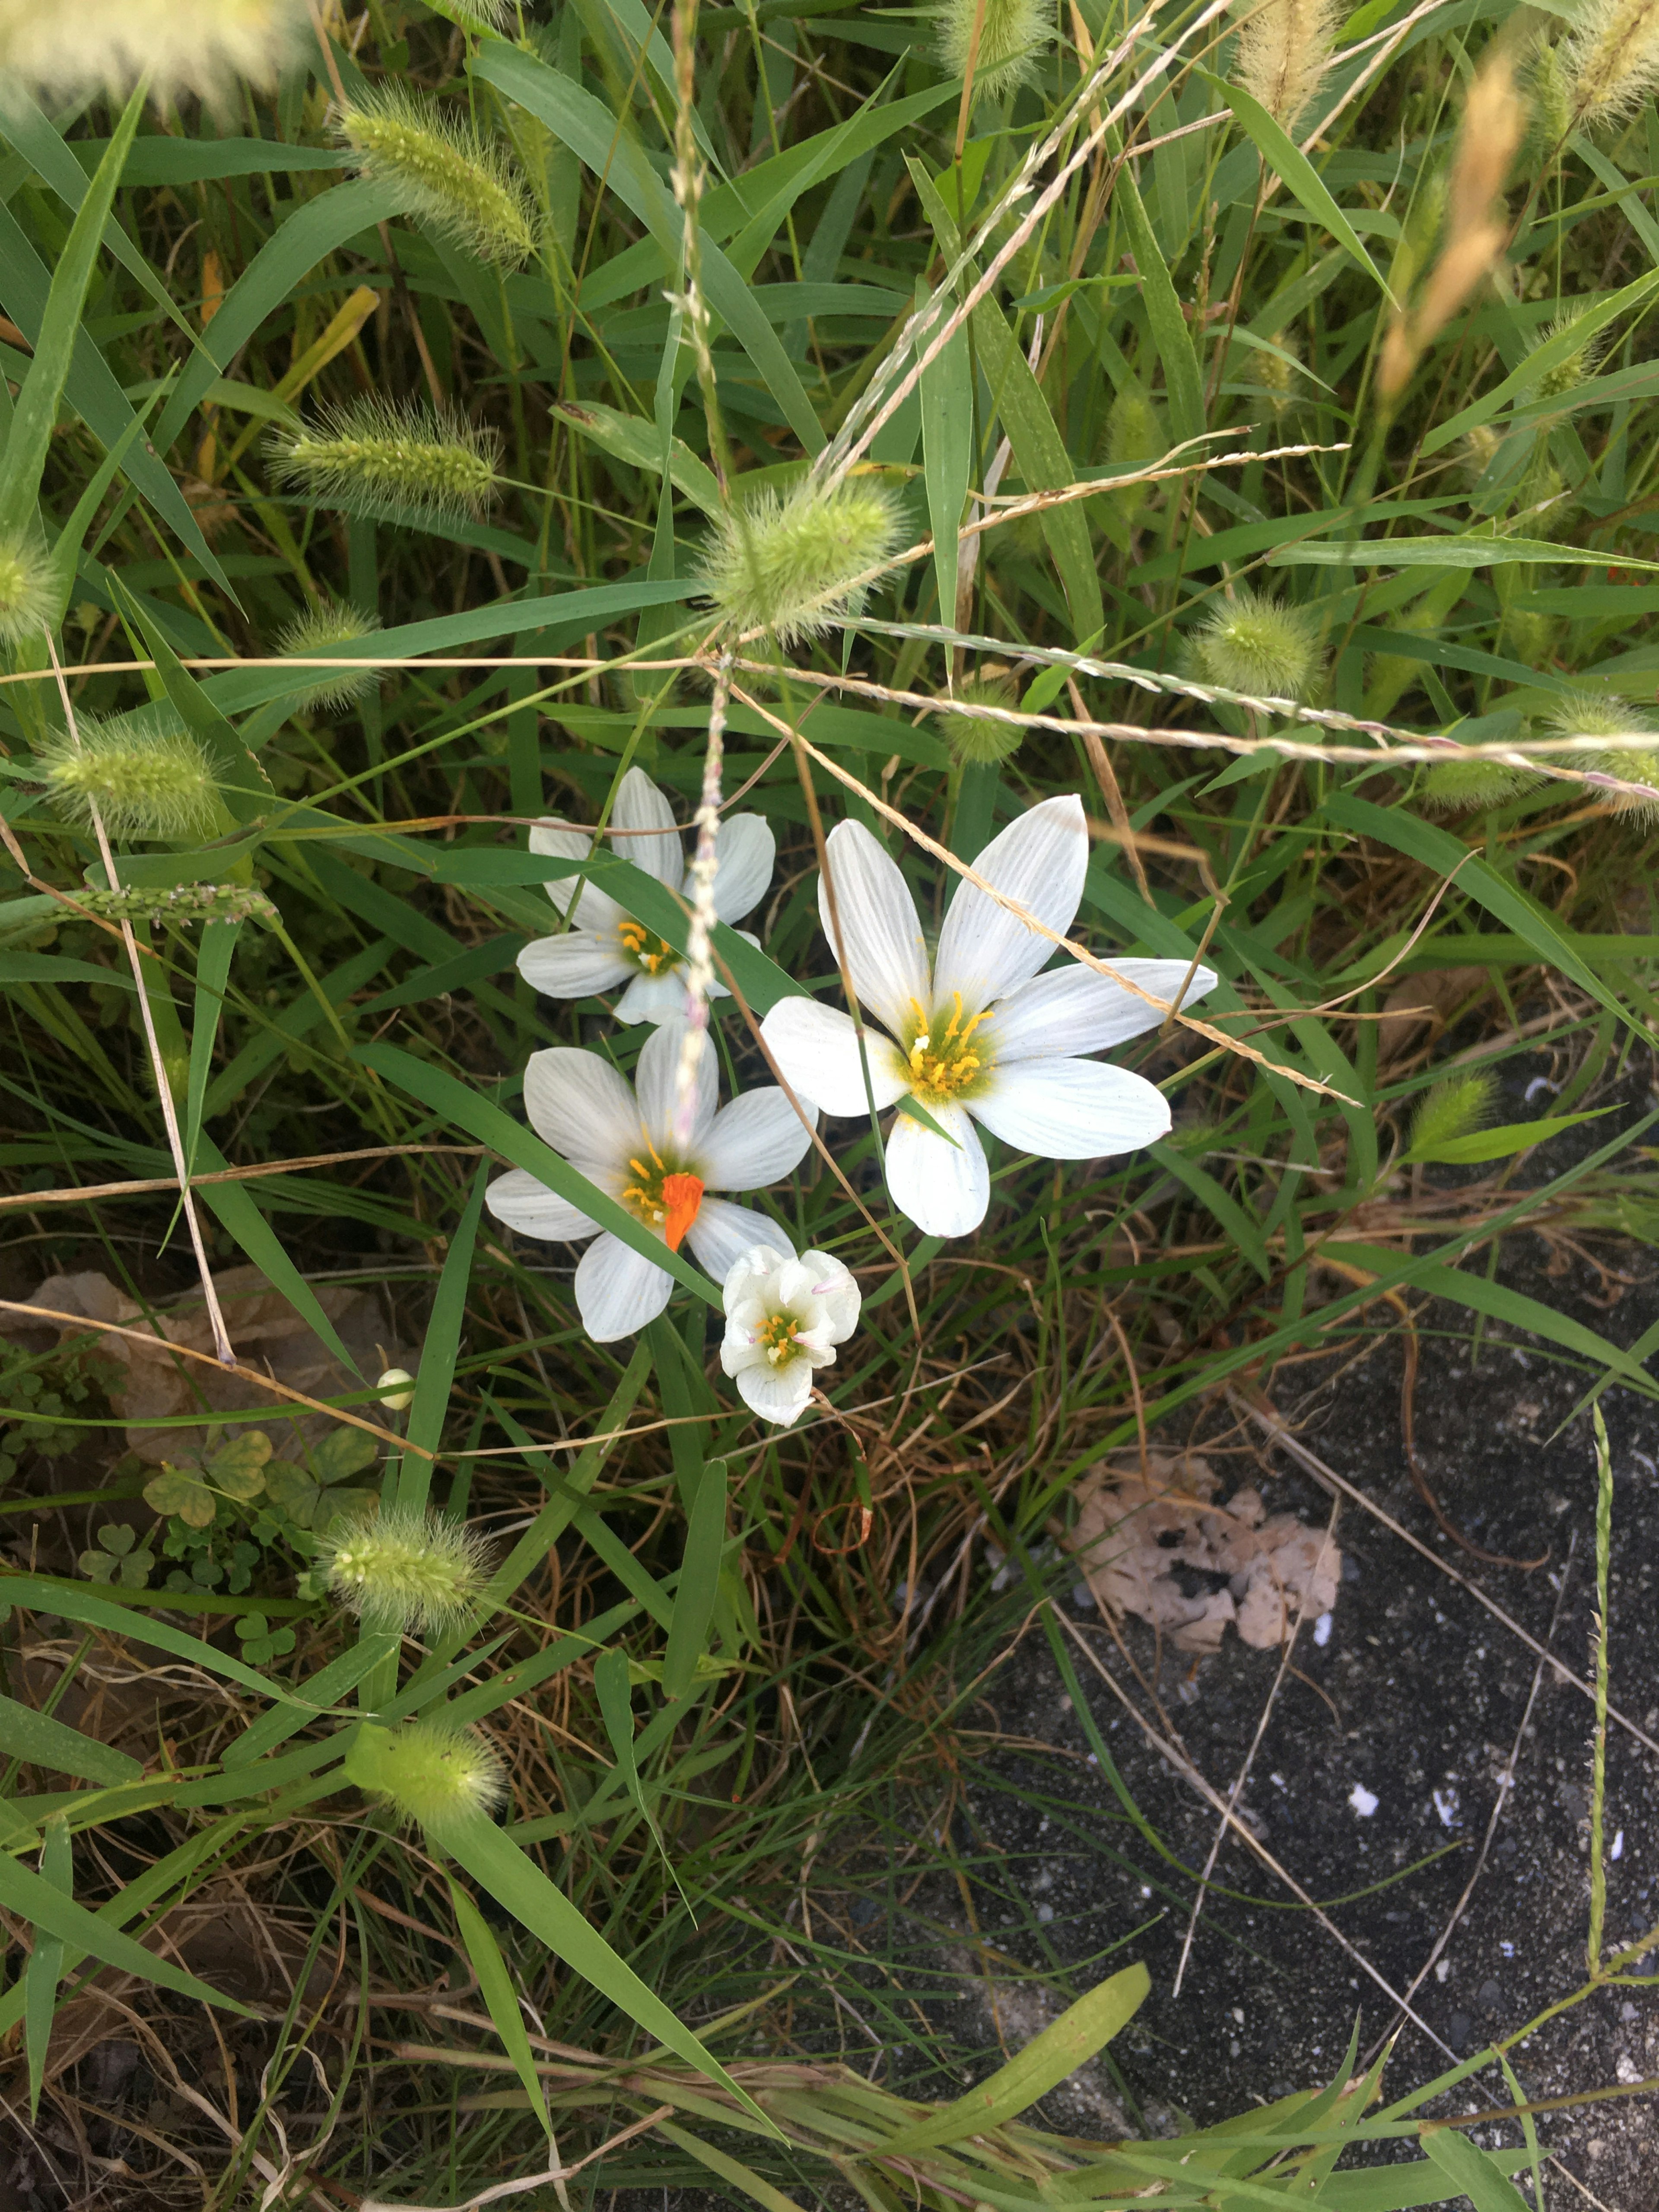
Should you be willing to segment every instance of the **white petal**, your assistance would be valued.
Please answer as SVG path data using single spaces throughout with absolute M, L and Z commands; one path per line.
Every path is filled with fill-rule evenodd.
M 514 1170 L 494 1181 L 487 1187 L 485 1202 L 493 1217 L 523 1235 L 547 1241 L 581 1241 L 598 1234 L 598 1224 L 525 1170 Z
M 724 1283 L 737 1261 L 757 1245 L 767 1245 L 781 1258 L 793 1258 L 793 1247 L 785 1231 L 763 1214 L 719 1198 L 705 1197 L 685 1239 L 700 1265 L 716 1283 Z
M 1048 799 L 1032 808 L 1001 832 L 973 862 L 975 872 L 1055 932 L 1068 932 L 1081 898 L 1089 853 L 1087 826 L 1080 800 L 1073 794 Z M 966 1012 L 975 1012 L 1036 974 L 1053 953 L 1054 945 L 978 890 L 960 881 L 944 921 L 935 966 L 933 1006 L 948 1008 L 958 992 Z
M 613 848 L 618 857 L 633 863 L 674 890 L 680 887 L 684 864 L 681 837 L 667 799 L 648 775 L 637 768 L 629 769 L 622 781 L 610 820 L 613 831 L 647 832 L 612 837 Z
M 641 1122 L 634 1094 L 624 1078 L 605 1059 L 578 1048 L 544 1048 L 532 1054 L 526 1066 L 523 1094 L 529 1119 L 542 1139 L 586 1173 L 595 1167 L 613 1171 L 638 1144 Z
M 729 1329 L 719 1349 L 722 1370 L 728 1377 L 736 1377 L 746 1370 L 760 1364 L 769 1364 L 764 1346 L 754 1340 L 749 1330 Z
M 856 822 L 842 822 L 827 840 L 827 854 L 835 889 L 847 968 L 858 1000 L 896 1034 L 902 1034 L 919 1007 L 925 1011 L 928 1002 L 927 953 L 915 905 L 897 865 L 869 830 Z M 838 953 L 827 887 L 820 877 L 819 920 L 833 953 Z
M 652 977 L 630 968 L 631 982 L 612 1009 L 615 1018 L 628 1026 L 647 1022 L 655 1024 L 684 1017 L 686 996 L 684 973 L 677 969 Z
M 778 1426 L 791 1426 L 808 1405 L 812 1387 L 812 1370 L 806 1359 L 797 1359 L 778 1368 L 765 1361 L 744 1369 L 734 1377 L 740 1396 L 760 1417 Z
M 825 1253 L 811 1250 L 801 1255 L 803 1266 L 810 1272 L 811 1281 L 811 1295 L 818 1319 L 817 1326 L 826 1328 L 830 1343 L 838 1344 L 845 1340 L 856 1327 L 861 1307 L 861 1295 L 853 1275 L 842 1261 Z
M 781 999 L 763 1020 L 760 1034 L 792 1088 L 830 1115 L 867 1115 L 871 1095 L 878 1109 L 891 1104 L 911 1087 L 908 1066 L 891 1040 L 871 1028 L 864 1030 L 864 1047 L 868 1063 L 869 1092 L 867 1096 L 858 1034 L 850 1016 L 802 994 Z
M 714 884 L 714 903 L 719 919 L 730 924 L 747 915 L 763 896 L 773 878 L 776 843 L 771 826 L 763 817 L 745 813 L 722 820 L 716 839 L 718 868 Z M 684 890 L 690 896 L 689 878 Z
M 597 931 L 614 930 L 623 912 L 606 894 L 573 875 L 547 881 L 543 887 L 560 913 L 568 914 L 580 884 L 574 919 L 580 927 Z M 531 828 L 528 842 L 532 852 L 566 860 L 584 860 L 591 851 L 592 841 L 590 832 L 539 823 Z
M 641 1048 L 635 1070 L 635 1086 L 643 1124 L 659 1151 L 672 1140 L 678 1101 L 682 1042 L 686 1035 L 686 1024 L 677 1017 L 662 1019 Z M 718 1091 L 718 1055 L 714 1036 L 705 1033 L 695 1080 L 691 1146 L 699 1152 L 714 1121 Z
M 561 936 L 535 939 L 522 948 L 517 957 L 518 970 L 538 992 L 556 998 L 580 998 L 609 990 L 636 973 L 611 940 L 593 931 L 578 928 Z
M 1031 1059 L 994 1067 L 984 1090 L 971 1101 L 972 1113 L 1011 1147 L 1045 1158 L 1089 1159 L 1133 1151 L 1168 1133 L 1171 1111 L 1163 1093 L 1139 1076 L 1106 1063 L 1067 1058 Z
M 607 1231 L 591 1246 L 576 1269 L 574 1287 L 582 1325 L 593 1342 L 605 1342 L 637 1332 L 665 1309 L 673 1289 L 673 1278 Z
M 981 1033 L 997 1061 L 1044 1056 L 1085 1054 L 1111 1047 L 1155 1027 L 1164 1018 L 1162 1011 L 1100 974 L 1073 961 L 1024 985 L 999 1004 Z M 1187 962 L 1113 957 L 1111 967 L 1157 997 L 1171 1004 L 1188 969 Z M 1203 997 L 1217 982 L 1215 973 L 1200 966 L 1181 1001 L 1183 1007 Z
M 781 1090 L 770 1085 L 739 1096 L 719 1111 L 698 1152 L 705 1188 L 711 1190 L 754 1190 L 780 1180 L 797 1165 L 811 1144 L 811 1128 L 801 1120 Z M 811 1103 L 803 1100 L 804 1109 L 811 1114 Z
M 927 1110 L 957 1142 L 952 1146 L 904 1114 L 896 1116 L 885 1148 L 888 1190 L 895 1205 L 928 1235 L 949 1237 L 969 1234 L 981 1223 L 988 1206 L 989 1175 L 982 1147 L 967 1113 L 958 1105 L 941 1104 Z

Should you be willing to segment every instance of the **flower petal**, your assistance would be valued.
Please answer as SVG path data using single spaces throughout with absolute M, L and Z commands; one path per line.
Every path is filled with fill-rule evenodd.
M 617 856 L 637 866 L 674 890 L 679 890 L 684 869 L 684 850 L 680 834 L 666 797 L 642 769 L 630 769 L 623 779 L 611 817 L 611 830 L 638 833 L 612 837 L 613 848 Z
M 740 1395 L 757 1415 L 777 1426 L 791 1426 L 809 1403 L 812 1384 L 812 1368 L 805 1358 L 797 1358 L 779 1368 L 765 1361 L 742 1369 L 733 1378 Z
M 719 1111 L 698 1154 L 706 1189 L 753 1191 L 779 1180 L 795 1167 L 811 1146 L 811 1133 L 781 1089 L 769 1085 L 740 1095 Z M 809 1101 L 802 1100 L 803 1107 L 810 1112 Z
M 763 817 L 744 813 L 722 820 L 716 839 L 718 868 L 714 884 L 714 904 L 719 919 L 730 924 L 747 915 L 765 894 L 773 877 L 775 854 L 775 832 Z M 688 897 L 691 890 L 689 878 L 684 888 Z
M 1162 1011 L 1100 974 L 1074 961 L 1033 979 L 999 1003 L 981 1033 L 996 1062 L 1051 1056 L 1085 1054 L 1116 1045 L 1155 1026 L 1164 1018 Z M 1181 961 L 1112 957 L 1111 966 L 1157 997 L 1172 1004 L 1189 965 Z M 1203 997 L 1217 982 L 1215 973 L 1200 966 L 1181 1000 L 1183 1007 Z
M 614 941 L 592 930 L 574 929 L 563 935 L 535 939 L 522 948 L 517 957 L 518 971 L 540 993 L 551 997 L 575 999 L 602 993 L 629 979 L 635 971 L 617 950 Z
M 623 1077 L 602 1057 L 580 1048 L 560 1047 L 533 1052 L 526 1065 L 523 1093 L 529 1119 L 541 1138 L 585 1172 L 617 1170 L 638 1143 L 641 1121 L 633 1092 Z
M 1139 1076 L 1106 1063 L 1069 1058 L 1041 1058 L 997 1066 L 970 1105 L 974 1115 L 1010 1146 L 1044 1158 L 1090 1159 L 1133 1151 L 1168 1133 L 1171 1110 L 1163 1093 Z
M 668 1020 L 684 1018 L 686 999 L 684 972 L 677 968 L 652 977 L 634 969 L 630 984 L 611 1010 L 616 1019 L 629 1025 L 647 1023 L 656 1025 Z
M 598 1224 L 571 1203 L 556 1194 L 526 1170 L 514 1170 L 495 1179 L 486 1188 L 485 1202 L 493 1217 L 519 1233 L 545 1241 L 583 1241 L 599 1233 Z
M 769 1247 L 782 1258 L 793 1258 L 793 1247 L 785 1231 L 766 1216 L 719 1198 L 705 1197 L 686 1237 L 697 1261 L 715 1282 L 723 1284 L 737 1262 L 759 1244 Z
M 896 1034 L 902 1034 L 917 1006 L 926 1010 L 928 1001 L 927 952 L 915 902 L 896 862 L 866 827 L 850 820 L 836 826 L 827 841 L 827 854 L 835 889 L 847 969 L 858 1000 Z M 833 954 L 838 952 L 828 890 L 822 875 L 819 886 L 819 919 Z
M 801 994 L 779 1000 L 762 1023 L 761 1036 L 793 1089 L 829 1114 L 842 1115 L 866 1115 L 869 1105 L 858 1035 L 850 1016 Z M 869 1091 L 878 1109 L 891 1104 L 910 1088 L 909 1069 L 896 1045 L 880 1032 L 866 1028 L 863 1042 L 868 1062 Z
M 644 1127 L 659 1151 L 672 1140 L 678 1101 L 680 1056 L 687 1026 L 682 1018 L 664 1018 L 642 1046 L 635 1069 L 635 1086 Z M 698 1155 L 714 1121 L 718 1092 L 718 1056 L 713 1036 L 705 1035 L 696 1077 L 691 1145 Z
M 573 875 L 548 880 L 544 886 L 550 900 L 561 914 L 570 914 L 573 897 L 577 897 L 574 918 L 580 927 L 597 931 L 614 930 L 623 912 L 606 894 Z M 590 832 L 538 822 L 529 830 L 529 849 L 534 853 L 566 860 L 584 860 L 592 849 L 592 840 Z
M 896 1117 L 885 1146 L 887 1184 L 893 1203 L 927 1235 L 948 1237 L 967 1235 L 981 1223 L 988 1206 L 989 1176 L 984 1152 L 968 1114 L 958 1105 L 943 1104 L 928 1109 L 933 1118 L 957 1141 L 951 1145 L 903 1113 Z
M 830 1344 L 844 1342 L 856 1327 L 861 1309 L 861 1294 L 850 1271 L 835 1256 L 811 1249 L 801 1255 L 802 1265 L 811 1275 L 811 1297 L 819 1319 L 817 1325 L 825 1327 Z
M 575 1271 L 574 1288 L 582 1325 L 593 1342 L 606 1342 L 636 1332 L 657 1316 L 667 1304 L 673 1288 L 673 1277 L 606 1231 L 591 1246 Z
M 975 872 L 1054 932 L 1068 932 L 1081 897 L 1089 852 L 1086 822 L 1079 799 L 1073 793 L 1043 801 L 1005 829 L 973 861 Z M 959 992 L 965 1012 L 976 1012 L 1036 974 L 1054 950 L 1050 941 L 973 886 L 960 881 L 943 923 L 936 963 L 932 1007 L 947 1007 Z

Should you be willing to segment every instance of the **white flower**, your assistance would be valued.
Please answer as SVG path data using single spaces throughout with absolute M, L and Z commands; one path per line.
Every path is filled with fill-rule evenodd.
M 633 917 L 605 891 L 573 877 L 547 883 L 548 895 L 562 913 L 569 913 L 574 896 L 574 929 L 526 945 L 518 956 L 518 969 L 536 989 L 552 997 L 580 998 L 628 984 L 613 1012 L 623 1024 L 659 1023 L 682 1013 L 685 1002 L 683 955 Z M 615 838 L 617 854 L 690 900 L 693 890 L 678 828 L 665 796 L 644 772 L 634 768 L 623 779 L 611 819 L 611 830 L 639 833 Z M 714 903 L 720 921 L 731 924 L 752 911 L 771 883 L 775 848 L 773 832 L 763 817 L 747 813 L 723 819 L 717 838 Z M 529 833 L 532 851 L 568 860 L 585 859 L 592 847 L 589 832 L 539 824 Z M 729 996 L 725 985 L 714 983 L 710 996 Z
M 862 1299 L 854 1278 L 842 1262 L 823 1253 L 811 1250 L 798 1259 L 761 1245 L 744 1254 L 732 1264 L 723 1285 L 727 1330 L 720 1348 L 720 1364 L 748 1405 L 763 1419 L 785 1427 L 793 1423 L 809 1402 L 814 1370 L 836 1362 L 835 1346 L 849 1338 L 858 1322 Z
M 780 1088 L 768 1087 L 743 1094 L 717 1111 L 715 1055 L 705 1050 L 699 1060 L 695 1121 L 690 1144 L 678 1148 L 672 1139 L 684 1023 L 674 1019 L 653 1030 L 639 1054 L 635 1087 L 599 1054 L 571 1048 L 546 1048 L 530 1056 L 525 1079 L 526 1109 L 537 1133 L 601 1191 L 619 1201 L 672 1251 L 684 1240 L 714 1280 L 722 1281 L 739 1256 L 761 1245 L 790 1255 L 788 1238 L 765 1217 L 707 1194 L 751 1190 L 777 1181 L 798 1164 L 811 1137 Z M 575 1270 L 574 1291 L 583 1325 L 594 1341 L 605 1342 L 636 1331 L 664 1310 L 675 1279 L 524 1170 L 512 1170 L 490 1184 L 485 1201 L 496 1219 L 529 1237 L 554 1241 L 595 1240 Z
M 854 1025 L 848 1015 L 804 995 L 783 998 L 765 1018 L 761 1034 L 786 1078 L 832 1115 L 860 1115 L 912 1097 L 949 1135 L 950 1142 L 902 1112 L 894 1121 L 884 1150 L 892 1202 L 930 1236 L 969 1234 L 985 1218 L 990 1187 L 975 1120 L 1015 1149 L 1049 1158 L 1092 1158 L 1132 1151 L 1167 1133 L 1171 1115 L 1162 1093 L 1135 1073 L 1078 1056 L 1119 1043 L 1158 1024 L 1162 1010 L 1075 960 L 1041 975 L 1052 943 L 971 884 L 959 884 L 945 915 L 932 975 L 916 909 L 896 864 L 863 825 L 844 821 L 827 841 L 848 970 L 855 996 L 888 1033 L 866 1029 L 868 1085 Z M 1067 933 L 1081 897 L 1090 847 L 1081 802 L 1071 794 L 1042 802 L 1002 831 L 973 863 L 976 873 L 1054 932 Z M 1181 961 L 1123 959 L 1112 963 L 1127 977 L 1164 1000 L 1172 1000 L 1187 971 Z M 1215 975 L 1199 968 L 1185 996 L 1189 1003 L 1214 988 Z M 824 933 L 836 942 L 826 888 L 821 879 L 818 902 Z

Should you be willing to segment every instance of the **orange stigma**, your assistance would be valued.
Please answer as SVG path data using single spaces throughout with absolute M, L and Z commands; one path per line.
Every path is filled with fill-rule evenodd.
M 664 1235 L 669 1249 L 678 1251 L 682 1240 L 698 1216 L 705 1185 L 696 1176 L 687 1173 L 672 1173 L 665 1177 L 662 1188 L 665 1208 Z

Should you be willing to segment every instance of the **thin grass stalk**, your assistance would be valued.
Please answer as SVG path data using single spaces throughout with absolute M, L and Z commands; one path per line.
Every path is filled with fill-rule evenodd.
M 1586 1962 L 1592 1978 L 1601 1973 L 1607 1897 L 1607 1876 L 1604 1848 L 1606 1770 L 1609 1696 L 1609 1621 L 1613 1478 L 1608 1437 L 1599 1399 L 1592 1407 L 1597 1478 L 1595 1528 L 1596 1559 L 1596 1610 L 1594 1633 L 1595 1724 L 1592 1740 L 1592 1782 L 1589 1818 L 1589 1872 L 1590 1891 Z

